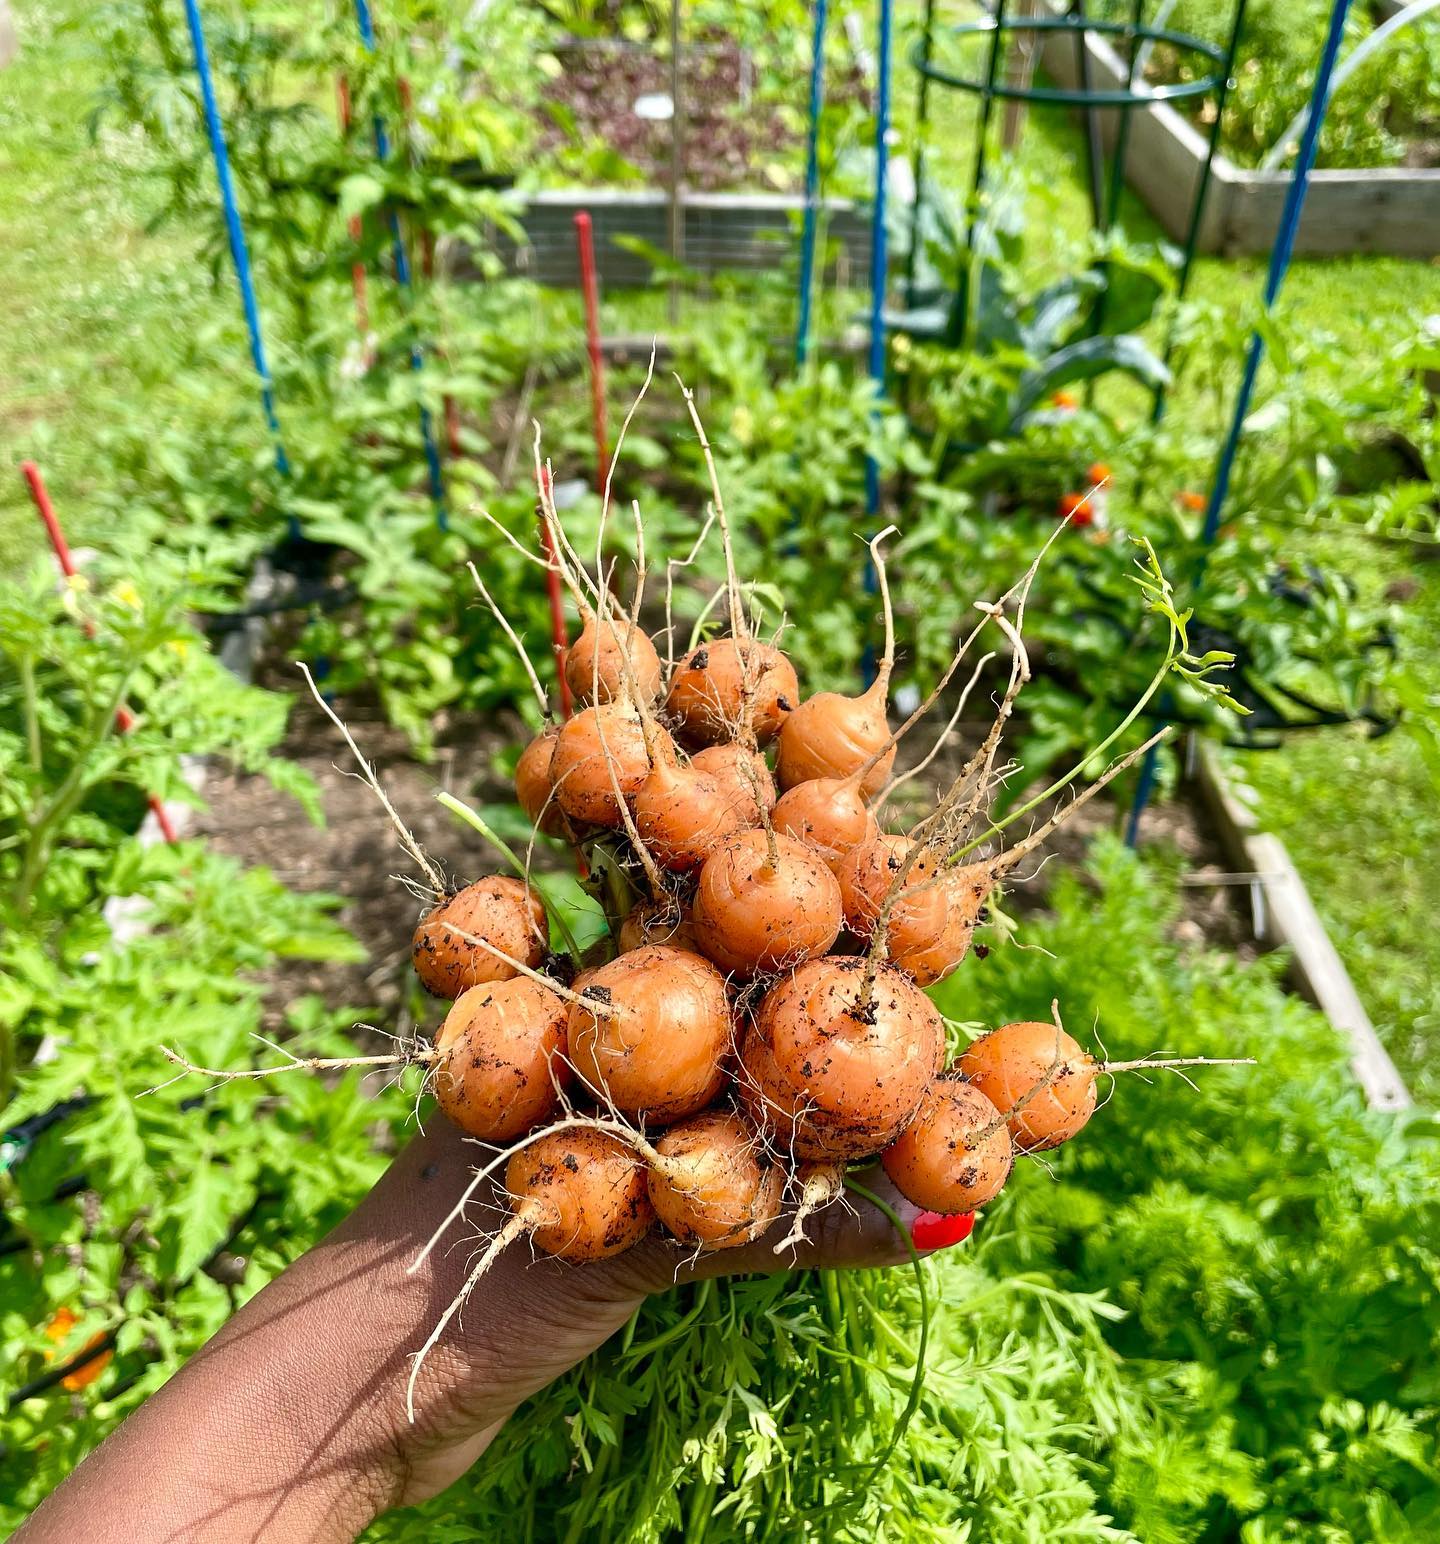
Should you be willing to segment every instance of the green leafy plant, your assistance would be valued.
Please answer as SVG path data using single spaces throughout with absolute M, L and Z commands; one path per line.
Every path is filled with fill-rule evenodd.
M 973 222 L 943 188 L 926 186 L 917 212 L 900 204 L 892 218 L 905 270 L 905 308 L 887 314 L 887 327 L 915 343 L 936 347 L 935 375 L 956 367 L 946 353 L 962 348 L 988 367 L 992 389 L 974 396 L 973 405 L 982 408 L 965 433 L 972 444 L 1017 432 L 1040 405 L 1062 389 L 1119 371 L 1152 388 L 1170 384 L 1170 370 L 1139 335 L 1175 284 L 1169 258 L 1160 251 L 1132 246 L 1119 231 L 1096 241 L 1087 266 L 1033 290 L 1020 279 L 1025 252 L 1024 185 L 1008 179 L 984 190 Z
M 17 1522 L 110 1426 L 152 1390 L 250 1293 L 354 1199 L 378 1170 L 374 1121 L 403 1118 L 403 1108 L 360 1101 L 354 1078 L 333 1088 L 310 1083 L 279 1113 L 253 1084 L 196 1092 L 176 1086 L 162 1044 L 181 1039 L 222 1063 L 244 1054 L 256 1035 L 281 1029 L 259 976 L 283 959 L 357 960 L 359 946 L 332 920 L 333 897 L 291 895 L 266 870 L 247 869 L 192 842 L 143 846 L 136 837 L 148 794 L 195 801 L 182 775 L 182 756 L 223 756 L 315 807 L 311 781 L 270 752 L 285 727 L 285 700 L 243 685 L 218 665 L 183 613 L 196 577 L 153 553 L 144 565 L 105 567 L 59 590 L 46 572 L 0 588 L 0 1162 L 0 1330 L 10 1407 L 3 1458 L 5 1522 Z M 339 1030 L 354 1010 L 297 996 L 282 1017 L 311 1044 L 344 1047 Z M 123 733 L 115 715 L 124 706 L 133 716 Z
M 279 567 L 301 572 L 278 600 L 318 619 L 301 650 L 327 662 L 337 687 L 373 682 L 392 717 L 425 749 L 438 713 L 455 704 L 478 706 L 524 692 L 517 665 L 479 636 L 463 555 L 497 541 L 468 511 L 498 493 L 491 425 L 501 395 L 516 388 L 543 330 L 531 292 L 521 283 L 489 286 L 477 297 L 448 267 L 443 252 L 463 247 L 478 272 L 495 278 L 494 231 L 516 234 L 508 198 L 483 179 L 517 153 L 524 106 L 514 91 L 485 92 L 493 72 L 528 79 L 518 65 L 542 24 L 525 6 L 506 6 L 475 30 L 464 6 L 413 5 L 388 14 L 374 49 L 363 46 L 348 7 L 333 8 L 319 27 L 292 4 L 208 8 L 212 59 L 235 179 L 263 306 L 286 469 L 281 473 L 232 329 L 196 342 L 177 394 L 181 427 L 155 448 L 153 423 L 119 408 L 111 416 L 112 479 L 96 504 L 137 506 L 152 541 L 201 544 L 230 565 L 229 608 L 241 608 L 255 555 L 274 548 Z M 154 217 L 197 231 L 218 283 L 231 284 L 224 217 L 207 153 L 198 84 L 181 19 L 161 6 L 122 0 L 104 9 L 98 29 L 112 81 L 96 115 L 141 130 L 140 179 L 161 186 Z M 495 588 L 538 583 L 506 549 Z M 364 336 L 357 336 L 351 269 L 367 270 Z M 496 513 L 527 526 L 533 502 L 522 496 Z M 338 123 L 325 108 L 342 79 L 349 113 Z M 376 155 L 375 124 L 384 124 L 389 154 Z M 398 283 L 402 242 L 414 280 Z M 445 459 L 437 487 L 433 455 Z
M 0 758 L 0 901 L 10 922 L 28 929 L 63 917 L 85 904 L 90 871 L 139 824 L 147 796 L 195 801 L 182 773 L 182 755 L 224 748 L 237 764 L 268 775 L 279 788 L 314 805 L 313 785 L 292 766 L 268 754 L 284 728 L 285 702 L 243 685 L 217 664 L 182 609 L 197 594 L 192 575 L 159 559 L 131 568 L 121 560 L 107 577 L 81 577 L 58 589 L 47 565 L 37 565 L 26 582 L 0 591 L 0 656 L 6 671 L 0 690 L 5 757 Z

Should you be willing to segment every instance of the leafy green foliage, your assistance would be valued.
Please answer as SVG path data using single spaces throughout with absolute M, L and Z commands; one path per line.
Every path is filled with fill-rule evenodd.
M 1033 950 L 1001 949 L 936 992 L 946 1013 L 987 1023 L 1038 1016 L 1055 995 L 1070 1027 L 1120 1059 L 1164 1051 L 1258 1058 L 1258 1067 L 1197 1074 L 1198 1089 L 1173 1076 L 1123 1077 L 1089 1129 L 1056 1163 L 1054 1179 L 1032 1170 L 1005 1204 L 1010 1269 L 1059 1266 L 1058 1279 L 1071 1290 L 1102 1292 L 1127 1314 L 1107 1328 L 1107 1341 L 1126 1358 L 1132 1387 L 1150 1406 L 1147 1425 L 1121 1435 L 1108 1456 L 1104 1499 L 1146 1541 L 1306 1536 L 1419 1540 L 1433 1524 L 1438 1504 L 1435 1398 L 1439 1128 L 1423 1113 L 1399 1120 L 1366 1112 L 1347 1072 L 1345 1047 L 1315 1013 L 1277 992 L 1271 962 L 1241 968 L 1207 952 L 1186 958 L 1165 936 L 1177 910 L 1164 887 L 1132 857 L 1108 842 L 1098 849 L 1091 878 L 1066 877 L 1052 896 L 1056 916 L 1023 933 Z
M 972 406 L 980 409 L 966 433 L 972 443 L 1018 432 L 1040 403 L 1067 387 L 1120 371 L 1152 389 L 1170 385 L 1170 369 L 1138 334 L 1175 285 L 1169 254 L 1131 246 L 1119 231 L 1093 239 L 1088 265 L 1030 292 L 1020 280 L 1025 254 L 1025 185 L 1013 173 L 982 189 L 974 216 L 969 220 L 942 186 L 924 185 L 918 207 L 898 205 L 890 218 L 905 273 L 905 309 L 887 313 L 887 326 L 902 337 L 943 350 L 961 350 L 988 363 L 993 389 L 977 395 Z M 993 387 L 1010 376 L 1001 411 Z
M 142 845 L 136 837 L 148 792 L 195 799 L 181 775 L 182 755 L 227 757 L 314 806 L 311 781 L 270 752 L 285 727 L 285 701 L 241 684 L 216 662 L 183 613 L 197 576 L 153 553 L 142 566 L 116 559 L 60 590 L 46 571 L 0 588 L 0 1157 L 0 1340 L 4 1396 L 14 1399 L 0 1463 L 1 1523 L 17 1522 L 117 1420 L 159 1384 L 297 1249 L 340 1216 L 376 1175 L 375 1120 L 403 1117 L 403 1103 L 367 1104 L 354 1077 L 330 1087 L 312 1081 L 279 1104 L 263 1083 L 178 1083 L 160 1047 L 171 1043 L 208 1066 L 235 1065 L 249 1057 L 259 1033 L 273 1034 L 259 975 L 283 959 L 356 960 L 359 946 L 333 921 L 334 897 L 290 894 L 265 870 L 249 870 L 194 843 Z M 353 1010 L 301 997 L 289 1005 L 284 1027 L 340 1054 Z M 215 1266 L 224 1247 L 246 1255 L 238 1275 Z M 87 1370 L 81 1353 L 99 1335 L 106 1358 Z M 135 715 L 126 734 L 115 723 L 122 701 Z M 82 1372 L 58 1387 L 55 1376 L 78 1360 Z
M 520 284 L 474 285 L 431 270 L 437 243 L 462 243 L 480 274 L 495 278 L 494 232 L 515 233 L 509 198 L 482 181 L 516 156 L 524 103 L 515 88 L 543 22 L 529 6 L 493 7 L 480 30 L 465 24 L 468 6 L 417 4 L 387 12 L 376 48 L 364 48 L 349 7 L 331 8 L 319 24 L 304 7 L 277 4 L 209 6 L 206 19 L 236 185 L 260 291 L 288 474 L 281 476 L 248 380 L 238 393 L 230 371 L 241 363 L 230 335 L 198 338 L 187 360 L 180 431 L 155 440 L 152 420 L 118 413 L 107 437 L 113 474 L 86 514 L 91 521 L 120 506 L 154 543 L 197 545 L 230 571 L 228 606 L 238 608 L 255 555 L 303 536 L 312 562 L 330 548 L 301 652 L 327 662 L 337 691 L 365 683 L 424 752 L 437 714 L 454 705 L 478 707 L 525 691 L 518 661 L 496 647 L 462 566 L 467 553 L 497 545 L 491 588 L 515 611 L 540 591 L 539 578 L 468 512 L 483 500 L 510 526 L 528 530 L 534 501 L 500 489 L 493 468 L 503 456 L 489 437 L 498 402 L 540 352 L 514 320 L 539 321 L 532 291 Z M 164 189 L 150 195 L 157 221 L 198 231 L 217 283 L 230 284 L 224 222 L 210 166 L 189 44 L 180 14 L 142 0 L 118 0 L 103 8 L 97 31 L 111 77 L 96 120 L 140 131 L 139 180 Z M 434 440 L 456 434 L 462 454 L 446 458 L 443 509 L 433 497 L 422 415 Z M 366 336 L 357 338 L 351 269 L 369 270 Z M 393 281 L 395 232 L 407 242 L 417 288 Z M 338 126 L 327 105 L 340 77 L 349 85 L 350 121 Z M 390 154 L 378 159 L 371 140 L 374 122 L 386 123 Z
M 284 729 L 285 701 L 244 686 L 218 664 L 181 609 L 197 593 L 193 574 L 158 557 L 131 565 L 118 556 L 93 581 L 86 575 L 58 590 L 48 565 L 37 564 L 26 582 L 0 591 L 0 872 L 0 916 L 23 928 L 61 920 L 87 903 L 96 868 L 140 820 L 146 795 L 193 801 L 179 758 L 188 753 L 225 750 L 238 766 L 268 775 L 280 789 L 314 804 L 313 786 L 294 767 L 267 754 Z M 121 714 L 134 714 L 129 732 L 121 732 Z
M 1127 1538 L 1097 1514 L 1089 1466 L 1080 1455 L 1125 1400 L 1099 1329 L 1113 1311 L 1100 1299 L 1059 1291 L 1038 1271 L 1012 1291 L 992 1274 L 984 1251 L 929 1264 L 935 1312 L 923 1399 L 896 1461 L 875 1475 L 866 1466 L 883 1451 L 911 1388 L 918 1302 L 910 1272 L 780 1275 L 682 1288 L 648 1304 L 617 1341 L 522 1409 L 471 1477 L 428 1507 L 380 1521 L 366 1536 L 377 1540 L 514 1538 L 520 1540 L 794 1539 L 1027 1540 L 1043 1525 L 1074 1539 Z

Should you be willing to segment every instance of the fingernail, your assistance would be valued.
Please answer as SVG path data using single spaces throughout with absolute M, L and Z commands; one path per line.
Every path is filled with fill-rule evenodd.
M 912 1226 L 912 1241 L 918 1250 L 932 1251 L 949 1247 L 961 1243 L 969 1237 L 974 1227 L 975 1213 L 948 1215 L 927 1211 L 919 1214 Z

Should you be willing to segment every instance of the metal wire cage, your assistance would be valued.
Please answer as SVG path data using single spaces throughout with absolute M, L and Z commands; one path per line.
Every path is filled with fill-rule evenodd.
M 1196 184 L 1177 272 L 1177 293 L 1183 296 L 1189 284 L 1248 0 L 1236 0 L 1224 43 L 1213 43 L 1146 18 L 1146 0 L 1134 0 L 1127 21 L 1091 17 L 1083 0 L 1073 0 L 1063 12 L 1019 12 L 1006 0 L 991 0 L 989 13 L 969 22 L 937 27 L 935 0 L 926 0 L 921 32 L 909 55 L 918 80 L 910 238 L 909 300 L 914 303 L 913 276 L 925 190 L 925 148 L 933 85 L 979 97 L 979 118 L 965 219 L 965 250 L 971 252 L 989 164 L 995 103 L 1076 109 L 1084 118 L 1089 193 L 1095 230 L 1108 232 L 1118 217 L 1134 113 L 1164 102 L 1208 100 L 1214 103 L 1205 156 Z M 1013 49 L 1057 37 L 1074 40 L 1076 86 L 1036 82 L 1028 69 L 1002 71 L 1002 62 Z M 1152 86 L 1145 80 L 1141 61 L 1157 45 L 1199 59 L 1202 68 L 1195 78 Z M 1123 86 L 1102 86 L 1092 82 L 1091 40 L 1116 45 L 1125 62 Z M 951 313 L 956 323 L 948 342 L 962 346 L 967 312 L 964 290 L 969 265 L 963 265 Z M 953 57 L 974 38 L 988 42 L 980 69 L 967 72 Z M 1108 159 L 1102 131 L 1102 114 L 1118 115 Z

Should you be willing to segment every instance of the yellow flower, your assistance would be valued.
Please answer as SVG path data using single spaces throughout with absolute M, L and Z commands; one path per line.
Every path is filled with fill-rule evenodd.
M 187 660 L 191 649 L 191 640 L 182 638 L 168 640 L 167 647 L 174 652 L 176 656 L 182 660 Z
M 135 586 L 129 581 L 123 581 L 116 585 L 113 594 L 116 601 L 138 612 L 141 608 L 141 597 Z

